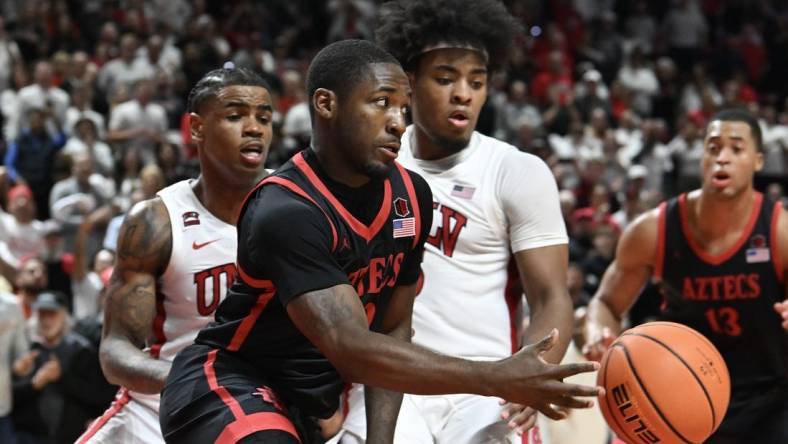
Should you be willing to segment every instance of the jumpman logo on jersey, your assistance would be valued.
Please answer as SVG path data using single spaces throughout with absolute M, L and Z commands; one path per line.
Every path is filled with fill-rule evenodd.
M 340 251 L 347 250 L 351 249 L 350 248 L 350 246 L 349 241 L 347 237 L 343 237 L 342 242 L 340 249 Z
M 282 412 L 286 412 L 287 410 L 283 404 L 279 400 L 276 394 L 267 386 L 265 386 L 256 388 L 256 391 L 251 394 L 253 396 L 257 396 L 261 397 L 263 401 L 273 405 L 274 407 Z

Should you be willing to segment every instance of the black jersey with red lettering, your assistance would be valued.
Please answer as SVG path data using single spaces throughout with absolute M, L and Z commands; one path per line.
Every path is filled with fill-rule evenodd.
M 753 213 L 748 215 L 748 223 L 742 236 L 732 248 L 718 255 L 711 255 L 703 251 L 690 234 L 687 214 L 686 193 L 661 205 L 659 215 L 659 239 L 655 275 L 661 281 L 663 296 L 662 319 L 687 325 L 699 331 L 712 341 L 724 358 L 731 376 L 734 399 L 739 390 L 785 382 L 788 374 L 788 337 L 782 327 L 780 318 L 773 308 L 774 303 L 784 298 L 784 285 L 777 245 L 777 216 L 781 209 L 780 204 L 766 201 L 761 193 L 756 193 Z
M 354 286 L 365 308 L 370 329 L 377 329 L 395 286 L 415 284 L 418 280 L 424 241 L 431 225 L 432 199 L 429 187 L 422 178 L 395 163 L 386 179 L 372 180 L 361 188 L 354 189 L 332 181 L 323 171 L 314 152 L 308 148 L 296 155 L 272 175 L 262 181 L 248 196 L 242 208 L 238 223 L 238 277 L 216 312 L 216 322 L 202 329 L 195 342 L 235 353 L 258 368 L 262 378 L 286 402 L 315 417 L 326 417 L 336 411 L 343 384 L 336 370 L 317 348 L 306 339 L 290 319 L 284 307 L 301 294 L 342 284 Z

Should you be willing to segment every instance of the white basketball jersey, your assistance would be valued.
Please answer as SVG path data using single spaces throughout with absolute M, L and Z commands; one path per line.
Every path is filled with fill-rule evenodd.
M 235 226 L 218 219 L 203 206 L 193 191 L 188 179 L 165 188 L 157 193 L 166 207 L 169 215 L 172 234 L 172 248 L 170 260 L 166 269 L 157 282 L 156 308 L 157 312 L 146 352 L 159 359 L 172 361 L 177 353 L 192 342 L 201 328 L 214 319 L 214 312 L 225 295 L 235 276 L 236 266 L 237 231 Z M 131 397 L 158 411 L 159 395 L 149 395 L 130 392 Z
M 515 147 L 475 132 L 467 148 L 456 154 L 436 161 L 414 159 L 411 149 L 413 130 L 411 125 L 403 135 L 399 161 L 406 167 L 423 176 L 430 185 L 433 195 L 433 221 L 423 263 L 424 284 L 415 301 L 413 321 L 413 342 L 445 354 L 473 359 L 499 359 L 513 354 L 513 338 L 519 338 L 521 294 L 507 303 L 505 292 L 510 252 L 569 242 L 559 208 L 557 188 L 554 177 L 541 159 L 519 151 Z

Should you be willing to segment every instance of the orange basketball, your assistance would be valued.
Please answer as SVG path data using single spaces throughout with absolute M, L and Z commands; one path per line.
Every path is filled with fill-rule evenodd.
M 631 444 L 654 443 L 701 443 L 715 431 L 724 417 L 730 399 L 730 382 L 728 370 L 720 354 L 708 339 L 689 327 L 672 322 L 651 322 L 625 331 L 612 345 L 603 357 L 598 375 L 598 385 L 605 387 L 606 395 L 599 398 L 599 405 L 608 424 L 621 439 Z

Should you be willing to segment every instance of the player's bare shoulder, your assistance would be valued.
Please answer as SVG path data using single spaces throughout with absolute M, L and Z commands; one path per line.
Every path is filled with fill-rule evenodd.
M 158 274 L 164 270 L 170 258 L 172 249 L 172 233 L 169 215 L 166 207 L 161 198 L 156 197 L 138 203 L 131 208 L 124 220 L 119 233 L 118 244 L 118 264 L 124 268 L 142 271 L 146 271 Z
M 628 263 L 653 266 L 661 241 L 660 232 L 664 230 L 664 203 L 640 215 L 632 222 L 627 227 L 622 234 L 617 247 L 616 258 L 618 262 Z
M 778 252 L 781 263 L 784 270 L 788 268 L 788 211 L 784 203 L 775 207 L 774 211 L 779 213 L 776 216 L 776 227 L 774 231 L 776 234 L 777 239 L 774 240 L 778 248 Z

